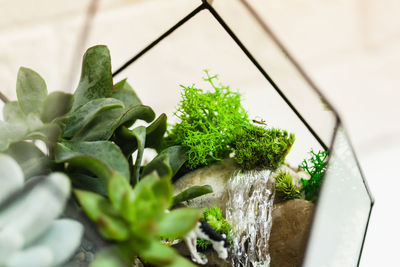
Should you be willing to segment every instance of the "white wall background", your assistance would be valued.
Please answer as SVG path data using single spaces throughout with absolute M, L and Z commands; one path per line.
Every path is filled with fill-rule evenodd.
M 398 17 L 400 10 L 400 1 L 396 0 L 274 0 L 254 1 L 261 12 L 284 43 L 305 68 L 340 113 L 351 138 L 365 174 L 376 200 L 365 245 L 361 267 L 398 265 L 398 240 L 400 236 L 397 196 L 400 183 L 396 166 L 400 151 L 400 108 L 398 104 L 400 95 L 400 21 Z M 44 77 L 50 90 L 72 90 L 69 78 L 73 55 L 89 1 L 75 0 L 66 1 L 42 0 L 0 0 L 0 90 L 10 98 L 15 100 L 15 80 L 19 66 L 26 66 L 36 70 Z M 110 48 L 114 66 L 119 66 L 127 57 L 127 53 L 133 54 L 194 7 L 193 1 L 166 0 L 102 0 L 88 40 L 87 46 L 104 40 Z M 123 37 L 124 43 L 118 38 L 109 39 L 110 35 Z M 159 25 L 156 19 L 161 17 L 164 23 Z M 172 109 L 171 105 L 159 109 Z M 177 97 L 172 95 L 169 103 Z M 132 25 L 132 20 L 141 22 Z

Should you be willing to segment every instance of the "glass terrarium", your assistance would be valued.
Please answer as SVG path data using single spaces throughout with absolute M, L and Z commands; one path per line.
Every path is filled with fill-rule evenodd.
M 156 114 L 166 113 L 173 123 L 175 108 L 181 96 L 181 85 L 189 86 L 194 83 L 198 86 L 207 88 L 202 78 L 206 68 L 210 74 L 218 74 L 221 82 L 241 92 L 243 105 L 252 121 L 258 125 L 281 128 L 296 134 L 296 139 L 285 161 L 288 166 L 297 166 L 309 155 L 309 151 L 328 151 L 328 162 L 315 206 L 312 210 L 310 223 L 306 227 L 307 237 L 296 262 L 306 266 L 358 266 L 372 206 L 374 202 L 338 114 L 296 61 L 272 32 L 258 7 L 260 3 L 256 0 L 241 0 L 187 1 L 177 0 L 160 2 L 152 8 L 142 6 L 137 9 L 127 9 L 123 18 L 124 26 L 113 24 L 112 13 L 104 16 L 109 16 L 106 26 L 94 20 L 89 40 L 90 44 L 106 44 L 111 52 L 114 82 L 127 78 L 143 102 L 153 108 Z M 75 208 L 76 203 L 70 203 L 64 215 L 82 222 L 86 227 L 85 237 L 81 246 L 81 251 L 90 251 L 90 257 L 94 257 L 98 249 L 109 243 L 94 230 L 95 226 L 82 212 L 78 213 Z M 235 266 L 276 265 L 273 258 L 261 263 L 260 259 L 251 259 L 245 263 L 232 261 Z M 38 178 L 18 194 L 29 192 L 39 183 L 46 183 L 46 179 Z M 0 209 L 4 209 L 18 198 L 17 194 L 8 198 L 1 204 Z M 179 9 L 180 17 L 170 16 L 169 9 Z M 146 27 L 153 27 L 152 32 L 158 35 L 144 34 Z M 124 41 L 125 34 L 131 34 L 138 37 Z M 105 26 L 111 29 L 107 36 L 102 35 Z M 139 19 L 150 18 L 141 25 Z M 270 229 L 264 234 L 269 235 Z

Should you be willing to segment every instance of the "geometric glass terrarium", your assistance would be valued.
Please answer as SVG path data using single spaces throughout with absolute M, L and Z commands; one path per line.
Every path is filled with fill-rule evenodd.
M 242 90 L 244 97 L 252 106 L 246 106 L 250 114 L 258 115 L 274 125 L 278 125 L 296 133 L 296 143 L 287 159 L 297 163 L 310 148 L 328 150 L 330 155 L 327 169 L 314 212 L 302 266 L 358 266 L 370 215 L 374 201 L 361 171 L 355 154 L 337 113 L 298 64 L 278 40 L 257 11 L 257 1 L 240 0 L 236 1 L 217 0 L 213 1 L 192 1 L 199 3 L 196 8 L 157 39 L 114 72 L 114 76 L 135 77 L 135 81 L 145 88 L 159 88 L 159 92 L 172 92 L 177 89 L 176 82 L 195 81 L 196 77 L 181 77 L 178 73 L 199 73 L 199 69 L 206 68 L 217 71 L 227 80 Z M 154 70 L 154 77 L 142 74 L 149 70 Z M 207 40 L 209 36 L 213 37 L 212 42 Z M 253 91 L 245 92 L 250 86 Z
M 97 44 L 107 44 L 110 48 L 114 66 L 113 77 L 119 80 L 126 78 L 133 84 L 136 92 L 146 105 L 153 107 L 156 114 L 167 113 L 168 118 L 172 118 L 173 111 L 180 98 L 180 89 L 179 84 L 190 85 L 195 81 L 200 81 L 204 69 L 220 75 L 221 82 L 230 84 L 232 88 L 238 88 L 243 98 L 243 105 L 252 120 L 265 120 L 268 126 L 278 127 L 296 134 L 296 141 L 286 159 L 288 165 L 296 166 L 306 158 L 310 149 L 316 151 L 325 150 L 329 153 L 327 166 L 313 211 L 306 244 L 303 248 L 300 261 L 304 267 L 325 266 L 355 266 L 359 264 L 370 215 L 374 201 L 369 190 L 338 114 L 299 65 L 275 36 L 259 13 L 258 0 L 216 0 L 212 1 L 200 0 L 177 0 L 170 5 L 176 7 L 183 6 L 189 11 L 180 18 L 173 19 L 166 13 L 156 19 L 156 24 L 165 26 L 165 31 L 160 31 L 159 36 L 141 36 L 136 44 L 125 43 L 126 50 L 113 51 L 113 42 L 124 42 L 122 33 L 118 31 L 118 26 L 106 36 L 96 35 L 96 27 L 102 27 L 95 24 L 90 42 Z M 42 183 L 53 190 L 54 186 L 42 177 L 32 182 L 21 191 L 0 204 L 0 214 L 13 201 L 22 195 L 35 189 L 36 184 Z M 94 226 L 87 218 L 86 238 L 100 248 L 105 241 L 94 231 L 89 230 Z M 67 217 L 83 220 L 84 214 L 75 213 L 73 207 L 67 206 Z M 91 247 L 87 240 L 83 240 L 82 247 Z M 128 55 L 134 55 L 130 60 Z

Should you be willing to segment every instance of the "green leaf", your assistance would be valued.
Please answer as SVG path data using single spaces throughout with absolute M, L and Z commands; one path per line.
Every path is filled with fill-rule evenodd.
M 145 176 L 154 171 L 158 174 L 158 176 L 167 178 L 169 179 L 173 177 L 172 173 L 173 173 L 171 168 L 169 165 L 169 156 L 170 155 L 166 154 L 161 155 L 159 154 L 148 164 L 144 167 L 143 171 L 141 176 Z
M 153 192 L 158 202 L 158 204 L 163 210 L 167 209 L 171 206 L 172 202 L 172 197 L 173 191 L 171 181 L 167 178 L 162 178 L 160 179 L 154 183 L 153 188 Z
M 173 201 L 173 205 L 175 205 L 181 202 L 196 198 L 203 195 L 208 194 L 213 192 L 213 190 L 211 186 L 209 185 L 206 185 L 202 186 L 193 186 L 187 189 L 175 196 L 174 195 Z
M 112 109 L 108 109 L 100 111 L 93 120 L 89 123 L 77 134 L 73 138 L 73 140 L 86 141 L 109 140 L 117 126 L 118 122 L 122 115 L 124 110 L 123 108 L 114 108 Z
M 94 221 L 94 222 L 98 222 L 99 218 L 103 215 L 105 210 L 106 210 L 110 211 L 107 213 L 113 213 L 113 215 L 118 214 L 117 212 L 110 203 L 105 197 L 95 193 L 87 191 L 76 189 L 74 189 L 74 193 L 82 207 L 90 219 Z
M 40 117 L 43 122 L 50 122 L 56 118 L 65 115 L 71 108 L 73 101 L 73 95 L 66 93 L 58 91 L 49 94 L 45 99 L 43 105 L 43 109 L 41 114 Z
M 33 176 L 39 175 L 48 172 L 51 165 L 50 159 L 39 149 L 31 142 L 16 142 L 18 143 L 11 144 L 6 152 L 6 153 L 12 157 L 17 161 L 24 173 L 25 178 L 27 179 Z
M 167 116 L 163 113 L 151 124 L 146 128 L 146 147 L 155 148 L 153 149 L 158 149 L 161 143 L 162 138 L 164 135 L 166 131 L 167 127 Z
M 123 125 L 127 127 L 129 127 L 134 124 L 135 121 L 139 119 L 148 122 L 148 123 L 154 120 L 155 116 L 155 114 L 153 110 L 148 106 L 142 105 L 138 105 L 127 108 L 124 113 L 121 117 L 117 125 L 117 127 Z
M 41 125 L 30 132 L 26 135 L 25 139 L 31 139 L 35 140 L 36 139 L 41 140 L 46 143 L 46 144 L 51 145 L 56 142 L 61 134 L 61 130 L 59 126 L 57 124 L 53 123 L 48 123 L 50 124 L 45 124 Z
M 121 81 L 114 85 L 114 88 L 112 92 L 112 97 L 122 101 L 127 108 L 138 105 L 142 104 L 141 100 L 139 98 L 136 94 L 132 87 L 131 87 L 127 81 L 127 79 L 125 79 Z
M 128 256 L 123 253 L 119 248 L 119 246 L 115 245 L 114 246 L 110 246 L 103 249 L 99 252 L 96 255 L 95 259 L 90 265 L 90 267 L 126 267 L 130 266 L 131 262 L 131 255 Z
M 99 194 L 103 196 L 107 196 L 107 188 L 106 184 L 103 179 L 98 179 L 100 178 L 93 177 L 80 173 L 68 173 L 69 178 L 70 177 L 72 184 L 74 188 L 93 192 Z
M 98 194 L 92 192 L 80 190 L 75 189 L 74 192 L 79 202 L 89 218 L 98 223 L 99 229 L 102 234 L 107 238 L 115 240 L 120 241 L 126 240 L 129 236 L 129 229 L 123 220 L 119 217 L 118 213 L 106 198 Z
M 18 101 L 21 109 L 26 115 L 30 113 L 40 114 L 42 107 L 43 102 L 47 94 L 47 88 L 44 80 L 39 74 L 32 70 L 27 68 L 21 67 L 18 72 L 17 84 L 16 88 Z
M 109 171 L 115 170 L 122 174 L 129 181 L 130 176 L 128 163 L 118 146 L 111 142 L 107 141 L 84 142 L 76 141 L 65 141 L 61 143 L 57 143 L 55 154 L 55 158 L 56 162 L 69 162 L 85 168 L 84 164 L 89 164 L 94 166 L 87 166 L 86 168 L 103 178 L 108 176 Z M 105 166 L 106 172 L 104 169 Z
M 136 138 L 138 145 L 138 150 L 134 168 L 133 171 L 133 180 L 136 183 L 140 182 L 139 181 L 139 175 L 141 163 L 143 155 L 145 142 L 146 136 L 146 129 L 143 125 L 133 129 L 131 132 Z
M 143 170 L 142 175 L 143 176 L 147 175 L 155 170 L 160 174 L 158 175 L 162 176 L 166 173 L 159 173 L 162 171 L 164 172 L 166 171 L 165 165 L 169 166 L 172 172 L 172 178 L 187 160 L 188 158 L 186 152 L 186 148 L 179 146 L 171 146 L 164 150 L 155 157 L 151 162 L 147 164 Z
M 128 226 L 123 219 L 119 217 L 115 217 L 102 214 L 99 218 L 98 221 L 98 226 L 100 231 L 103 236 L 109 239 L 119 241 L 119 242 L 127 240 L 129 237 L 130 232 Z
M 83 58 L 81 75 L 78 87 L 74 93 L 75 98 L 72 110 L 74 110 L 94 99 L 111 97 L 111 93 L 113 85 L 111 70 L 111 62 L 109 50 L 106 46 L 99 45 L 89 48 L 85 53 Z
M 114 108 L 118 108 L 123 107 L 123 103 L 118 100 L 110 98 L 99 98 L 101 99 L 96 99 L 89 102 L 85 104 L 78 109 L 73 112 L 66 120 L 64 130 L 63 137 L 70 138 L 74 136 L 93 120 L 100 111 Z
M 152 240 L 149 247 L 139 252 L 140 257 L 144 259 L 146 261 L 153 264 L 158 265 L 165 265 L 170 264 L 174 262 L 178 256 L 174 249 L 165 245 L 161 243 L 157 240 Z
M 3 108 L 3 116 L 5 121 L 8 122 L 13 123 L 17 122 L 21 123 L 25 123 L 26 119 L 26 117 L 22 110 L 21 109 L 18 102 L 16 101 L 10 101 L 5 104 Z
M 2 121 L 0 121 L 0 151 L 4 151 L 8 148 L 11 143 L 17 142 L 23 140 L 24 136 L 27 131 L 27 127 L 23 124 L 17 123 L 10 123 Z
M 117 172 L 113 172 L 108 182 L 108 186 L 107 187 L 108 191 L 108 195 L 112 204 L 116 209 L 122 213 L 123 213 L 122 206 L 123 208 L 123 199 L 124 195 L 130 196 L 129 195 L 132 190 L 132 189 L 129 183 L 125 178 L 124 176 Z
M 184 208 L 180 209 L 175 209 L 170 212 L 165 214 L 163 218 L 159 222 L 159 232 L 160 236 L 168 238 L 177 238 L 181 237 L 193 229 L 200 218 L 202 214 L 202 209 Z

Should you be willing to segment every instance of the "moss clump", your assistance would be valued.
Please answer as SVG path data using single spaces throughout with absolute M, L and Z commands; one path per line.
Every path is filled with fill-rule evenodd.
M 215 207 L 207 208 L 205 209 L 202 216 L 202 220 L 206 221 L 217 233 L 221 234 L 225 234 L 227 237 L 229 242 L 231 242 L 230 233 L 231 227 L 230 225 L 222 215 L 220 208 L 217 206 L 213 206 Z M 203 239 L 197 239 L 197 245 L 200 249 L 205 250 L 212 244 L 208 241 Z
M 281 165 L 284 161 L 286 156 L 289 152 L 295 140 L 295 135 L 284 130 L 273 128 L 269 129 L 251 124 L 248 124 L 247 126 L 241 129 L 235 134 L 234 140 L 235 155 L 234 157 L 236 161 L 242 168 L 247 170 L 257 168 L 266 168 L 275 169 Z
M 311 157 L 308 161 L 304 160 L 299 166 L 299 168 L 303 169 L 309 174 L 311 178 L 309 180 L 301 179 L 302 186 L 305 193 L 305 199 L 311 201 L 315 202 L 318 196 L 319 190 L 327 165 L 327 159 L 328 151 L 320 151 L 316 153 L 312 150 L 310 152 Z
M 301 193 L 299 188 L 294 184 L 293 183 L 293 177 L 286 171 L 282 170 L 278 172 L 278 173 L 275 177 L 275 185 L 276 191 L 279 196 L 285 200 L 299 198 Z
M 203 79 L 210 84 L 213 89 L 211 92 L 206 92 L 201 89 L 195 87 L 195 85 L 189 86 L 180 85 L 183 89 L 181 96 L 181 100 L 175 113 L 180 121 L 169 130 L 163 146 L 182 145 L 188 148 L 188 168 L 193 169 L 201 166 L 208 165 L 213 162 L 227 158 L 234 151 L 230 145 L 238 128 L 249 123 L 247 114 L 241 105 L 241 97 L 239 93 L 230 91 L 229 86 L 221 85 L 215 85 L 218 80 L 217 75 L 212 76 L 205 70 L 206 77 Z

